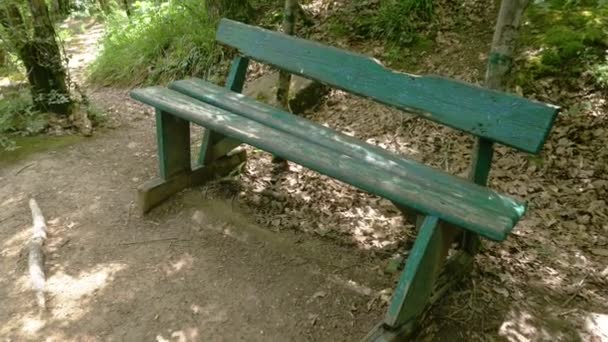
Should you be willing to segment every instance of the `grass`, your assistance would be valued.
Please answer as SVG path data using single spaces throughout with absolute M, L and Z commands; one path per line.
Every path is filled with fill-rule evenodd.
M 434 5 L 432 0 L 379 0 L 375 6 L 364 0 L 355 0 L 345 8 L 342 14 L 337 16 L 332 20 L 331 31 L 335 36 L 349 36 L 362 39 L 376 39 L 381 40 L 390 45 L 408 46 L 414 44 L 419 37 L 424 26 L 434 18 Z
M 65 146 L 71 145 L 83 139 L 83 136 L 69 135 L 63 136 L 41 136 L 21 137 L 17 137 L 13 140 L 14 148 L 9 150 L 3 149 L 0 148 L 0 165 L 5 165 L 13 163 L 23 159 L 32 154 L 42 152 L 55 150 Z
M 608 49 L 608 2 L 604 1 L 582 0 L 549 0 L 531 6 L 527 13 L 527 24 L 522 31 L 522 44 L 528 50 L 527 57 L 523 63 L 517 67 L 514 79 L 516 83 L 524 88 L 533 88 L 536 81 L 542 78 L 549 77 L 575 80 L 584 75 L 589 75 L 595 86 L 606 88 L 608 81 L 608 63 L 606 59 L 606 49 Z
M 16 148 L 14 139 L 11 137 L 17 133 L 24 135 L 35 134 L 40 132 L 46 128 L 48 123 L 48 119 L 46 115 L 37 112 L 32 109 L 33 106 L 30 94 L 24 90 L 5 90 L 2 99 L 0 99 L 0 150 L 12 150 Z
M 131 19 L 119 10 L 106 18 L 106 35 L 102 41 L 103 49 L 100 55 L 90 68 L 90 81 L 97 84 L 126 86 L 163 83 L 189 75 L 205 76 L 221 57 L 221 52 L 215 43 L 215 34 L 216 22 L 207 15 L 204 4 L 199 0 L 171 0 L 160 5 L 147 1 L 135 2 Z

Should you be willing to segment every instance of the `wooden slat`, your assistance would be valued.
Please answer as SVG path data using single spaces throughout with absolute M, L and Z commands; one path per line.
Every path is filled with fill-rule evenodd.
M 388 105 L 404 110 L 415 112 L 428 119 L 528 152 L 535 153 L 539 152 L 551 128 L 559 107 L 528 100 L 519 96 L 491 90 L 465 83 L 436 76 L 419 76 L 395 72 L 385 68 L 374 59 L 317 43 L 229 20 L 224 18 L 218 28 L 217 41 L 238 49 L 246 56 L 279 68 Z
M 421 175 L 413 172 L 406 177 L 398 176 L 368 161 L 352 157 L 241 116 L 199 101 L 175 91 L 158 87 L 134 90 L 130 95 L 135 99 L 182 118 L 259 148 L 367 191 L 426 214 L 436 216 L 445 221 L 475 232 L 490 239 L 499 241 L 504 240 L 517 221 L 512 215 L 517 212 L 520 217 L 525 210 L 525 204 L 513 200 L 483 187 L 471 184 L 465 193 L 452 187 L 438 185 L 449 183 L 439 178 L 447 175 L 431 168 L 423 169 L 432 174 Z M 419 181 L 426 177 L 429 181 L 423 184 Z
M 162 179 L 168 179 L 175 175 L 185 172 L 190 171 L 191 167 L 190 144 L 190 122 L 158 110 L 156 111 L 157 141 L 157 150 L 159 166 L 159 173 Z
M 388 171 L 400 177 L 408 177 L 425 187 L 436 186 L 442 186 L 454 189 L 466 197 L 471 188 L 471 182 L 444 173 L 385 150 L 301 117 L 283 111 L 240 94 L 199 79 L 190 79 L 170 83 L 170 88 L 214 106 L 249 118 L 270 127 L 278 129 L 297 137 L 301 138 L 355 158 L 364 160 Z M 482 201 L 477 204 L 490 210 L 496 209 L 490 204 Z M 511 218 L 516 220 L 520 217 L 521 213 L 513 211 Z

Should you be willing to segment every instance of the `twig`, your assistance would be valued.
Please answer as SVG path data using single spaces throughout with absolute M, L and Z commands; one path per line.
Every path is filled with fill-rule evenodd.
M 44 264 L 44 256 L 42 248 L 47 237 L 47 227 L 41 211 L 35 199 L 31 198 L 29 202 L 30 210 L 31 208 L 33 222 L 32 231 L 32 237 L 29 243 L 29 257 L 28 259 L 29 271 L 32 287 L 36 294 L 37 305 L 42 309 L 46 309 L 46 302 L 44 294 L 45 283 Z
M 131 211 L 132 206 L 133 202 L 130 202 L 128 206 L 128 208 L 127 217 L 125 222 L 125 226 L 128 227 L 130 223 Z
M 32 166 L 36 164 L 36 162 L 34 162 L 29 164 L 28 164 L 23 167 L 16 172 L 15 175 L 15 176 L 18 175 L 25 170 Z
M 146 240 L 142 241 L 128 242 L 121 243 L 118 245 L 129 245 L 144 244 L 160 242 L 173 241 L 188 241 L 184 239 L 174 238 L 166 238 L 164 239 L 160 239 Z

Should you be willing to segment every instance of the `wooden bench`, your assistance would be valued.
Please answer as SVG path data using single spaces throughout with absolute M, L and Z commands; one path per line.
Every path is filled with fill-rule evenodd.
M 493 143 L 497 142 L 530 153 L 539 153 L 558 113 L 558 107 L 436 76 L 418 76 L 390 71 L 368 57 L 229 20 L 221 20 L 217 35 L 217 41 L 240 50 L 240 56 L 234 59 L 225 88 L 197 79 L 182 80 L 172 83 L 169 88 L 155 87 L 134 90 L 131 97 L 156 108 L 160 178 L 144 184 L 139 190 L 140 207 L 146 212 L 176 192 L 226 173 L 245 160 L 244 153 L 230 154 L 239 144 L 246 143 L 387 199 L 416 219 L 418 235 L 394 293 L 385 318 L 365 339 L 369 341 L 388 341 L 409 334 L 425 308 L 470 270 L 480 237 L 503 242 L 527 209 L 525 203 L 496 192 L 486 187 L 493 154 Z M 376 101 L 477 136 L 471 179 L 463 179 L 432 168 L 242 95 L 249 58 Z M 198 163 L 193 168 L 190 157 L 190 122 L 206 127 Z M 448 251 L 454 246 L 457 250 L 447 261 Z

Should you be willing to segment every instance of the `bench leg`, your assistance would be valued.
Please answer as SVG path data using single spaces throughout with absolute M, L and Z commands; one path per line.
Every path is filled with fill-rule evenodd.
M 188 187 L 199 185 L 217 176 L 226 174 L 245 161 L 245 152 L 228 157 L 217 158 L 214 162 L 192 169 L 190 151 L 190 126 L 189 122 L 165 112 L 157 111 L 156 115 L 159 170 L 159 177 L 144 184 L 138 188 L 138 204 L 141 212 L 145 213 L 171 196 Z
M 425 216 L 418 220 L 418 235 L 394 293 L 386 315 L 383 322 L 377 326 L 363 340 L 369 342 L 402 341 L 414 332 L 416 323 L 432 302 L 438 299 L 456 280 L 459 274 L 466 274 L 461 264 L 465 263 L 462 259 L 466 253 L 458 253 L 447 263 L 445 262 L 451 245 L 460 234 L 458 229 L 440 223 L 436 217 L 430 216 Z
M 173 195 L 189 187 L 197 186 L 201 185 L 210 180 L 227 174 L 246 160 L 246 154 L 243 150 L 242 152 L 231 156 L 227 156 L 216 160 L 208 165 L 198 167 L 193 170 L 184 172 L 180 174 L 175 175 L 168 179 L 157 178 L 150 181 L 139 187 L 138 192 L 138 202 L 141 212 L 145 213 L 158 205 Z

